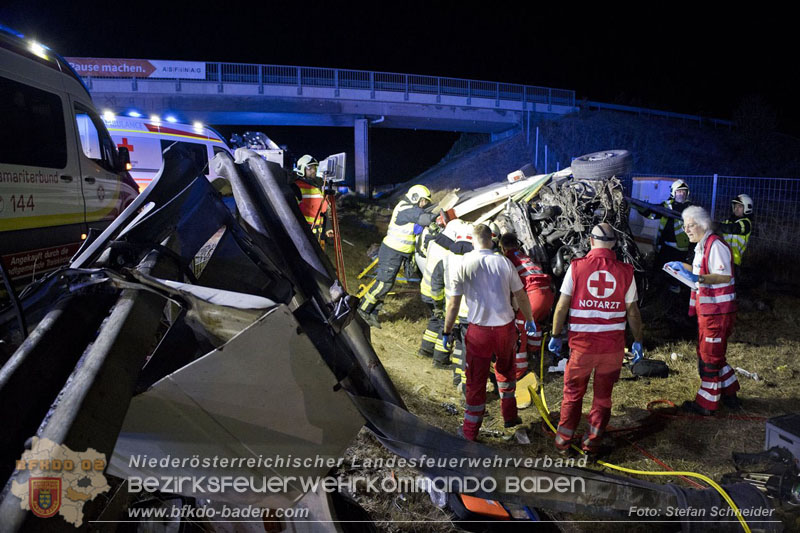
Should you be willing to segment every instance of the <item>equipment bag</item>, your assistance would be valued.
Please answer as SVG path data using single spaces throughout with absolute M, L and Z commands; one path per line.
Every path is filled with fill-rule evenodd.
M 631 367 L 631 371 L 633 375 L 643 377 L 651 377 L 666 378 L 669 374 L 669 369 L 667 365 L 664 361 L 643 358 Z

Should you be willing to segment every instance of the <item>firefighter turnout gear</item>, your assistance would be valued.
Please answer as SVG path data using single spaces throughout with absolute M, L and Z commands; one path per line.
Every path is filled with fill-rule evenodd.
M 753 200 L 747 195 L 741 194 L 732 201 L 732 206 L 733 216 L 720 224 L 720 229 L 726 242 L 730 245 L 733 256 L 733 261 L 736 266 L 741 266 L 743 256 L 747 247 L 752 231 L 752 222 L 749 216 L 753 211 Z M 740 215 L 736 214 L 737 208 L 740 209 Z
M 301 195 L 301 199 L 298 203 L 300 210 L 318 241 L 321 239 L 325 229 L 328 209 L 328 205 L 325 198 L 324 191 L 320 188 L 304 179 L 297 179 L 294 184 L 299 188 Z
M 698 283 L 698 289 L 691 294 L 689 315 L 697 315 L 698 323 L 698 344 L 697 348 L 698 362 L 701 384 L 694 401 L 699 407 L 712 411 L 716 411 L 723 396 L 734 396 L 739 389 L 739 384 L 734 372 L 726 360 L 727 341 L 732 331 L 737 310 L 731 251 L 723 239 L 708 231 L 696 246 L 695 257 L 692 265 L 694 273 L 702 277 L 711 274 L 721 274 L 731 276 L 729 282 L 714 284 Z
M 422 356 L 433 357 L 434 361 L 442 365 L 450 365 L 450 357 L 449 352 L 444 345 L 441 334 L 444 323 L 445 301 L 444 260 L 449 251 L 433 238 L 428 242 L 425 267 L 420 285 L 421 299 L 429 306 L 431 314 L 427 327 L 424 333 L 419 352 Z
M 422 208 L 422 198 L 428 199 L 430 194 L 426 187 L 420 186 L 413 186 L 406 197 L 401 200 L 393 210 L 386 236 L 382 241 L 378 255 L 379 260 L 376 275 L 376 282 L 364 296 L 359 306 L 359 311 L 366 315 L 373 315 L 368 321 L 373 325 L 377 325 L 377 310 L 392 287 L 397 273 L 406 260 L 415 252 L 416 235 L 434 220 L 436 215 Z M 428 191 L 428 197 L 421 196 L 418 187 Z M 418 197 L 416 204 L 410 201 L 409 197 Z

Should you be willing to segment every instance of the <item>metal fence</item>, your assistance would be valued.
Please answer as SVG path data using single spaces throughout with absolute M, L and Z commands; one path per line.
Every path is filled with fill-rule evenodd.
M 635 174 L 633 177 L 662 177 L 669 180 L 682 179 L 690 186 L 692 202 L 709 210 L 715 221 L 723 221 L 731 216 L 731 200 L 741 193 L 749 195 L 754 201 L 754 211 L 750 218 L 754 224 L 749 247 L 754 250 L 769 251 L 780 249 L 784 255 L 800 256 L 800 179 L 788 178 L 726 176 L 716 174 L 709 175 Z M 624 179 L 625 191 L 632 191 L 632 177 Z
M 485 81 L 411 74 L 326 68 L 255 64 L 206 62 L 205 67 L 205 80 L 176 77 L 167 78 L 123 76 L 116 76 L 115 79 L 132 79 L 133 90 L 137 90 L 137 80 L 154 79 L 180 80 L 180 83 L 215 82 L 221 87 L 225 84 L 248 84 L 298 87 L 300 95 L 304 87 L 323 87 L 336 89 L 337 93 L 341 89 L 371 90 L 370 98 L 375 98 L 375 91 L 397 92 L 407 94 L 419 94 L 466 97 L 470 101 L 473 97 L 525 104 L 537 103 L 575 107 L 576 98 L 573 90 Z M 92 77 L 83 77 L 91 89 Z

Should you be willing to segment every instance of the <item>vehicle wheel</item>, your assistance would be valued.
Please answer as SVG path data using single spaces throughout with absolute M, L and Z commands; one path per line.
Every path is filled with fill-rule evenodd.
M 572 162 L 571 167 L 574 178 L 581 179 L 601 180 L 616 176 L 618 177 L 628 173 L 632 167 L 632 157 L 629 151 L 625 150 L 608 150 L 584 155 L 577 158 Z

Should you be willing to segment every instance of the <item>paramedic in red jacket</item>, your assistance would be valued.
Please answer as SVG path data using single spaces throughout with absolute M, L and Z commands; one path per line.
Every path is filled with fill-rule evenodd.
M 568 316 L 570 356 L 565 370 L 563 398 L 555 445 L 561 452 L 569 449 L 581 417 L 582 402 L 590 377 L 594 371 L 594 397 L 588 419 L 589 426 L 582 443 L 582 448 L 589 453 L 597 452 L 601 446 L 603 434 L 611 414 L 611 397 L 614 384 L 619 377 L 624 355 L 626 321 L 630 325 L 634 339 L 632 350 L 638 358 L 642 355 L 642 324 L 637 302 L 637 293 L 632 266 L 618 260 L 613 250 L 616 240 L 614 229 L 605 223 L 593 227 L 591 234 L 591 250 L 584 258 L 573 259 L 565 276 L 555 313 L 550 350 L 557 354 L 561 348 L 561 334 Z
M 694 206 L 683 210 L 684 227 L 691 243 L 696 243 L 692 265 L 675 261 L 667 264 L 697 284 L 698 289 L 691 292 L 689 314 L 698 316 L 698 368 L 701 380 L 701 384 L 694 401 L 686 401 L 682 407 L 686 410 L 708 416 L 718 409 L 720 400 L 727 408 L 740 409 L 740 404 L 736 395 L 739 385 L 733 369 L 726 362 L 727 341 L 732 331 L 737 311 L 731 251 L 724 239 L 711 231 L 712 222 L 710 216 L 703 208 Z
M 540 264 L 534 261 L 520 249 L 520 244 L 516 236 L 512 233 L 505 233 L 500 240 L 500 246 L 505 256 L 512 262 L 522 282 L 532 310 L 534 320 L 539 327 L 549 316 L 554 302 L 554 295 L 550 276 L 544 273 Z M 522 312 L 518 309 L 516 319 L 517 328 L 520 336 L 520 344 L 515 362 L 517 380 L 521 379 L 527 372 L 529 359 L 534 362 L 533 373 L 539 373 L 539 356 L 541 352 L 542 330 L 540 326 L 532 336 L 527 335 L 524 326 L 525 321 Z

